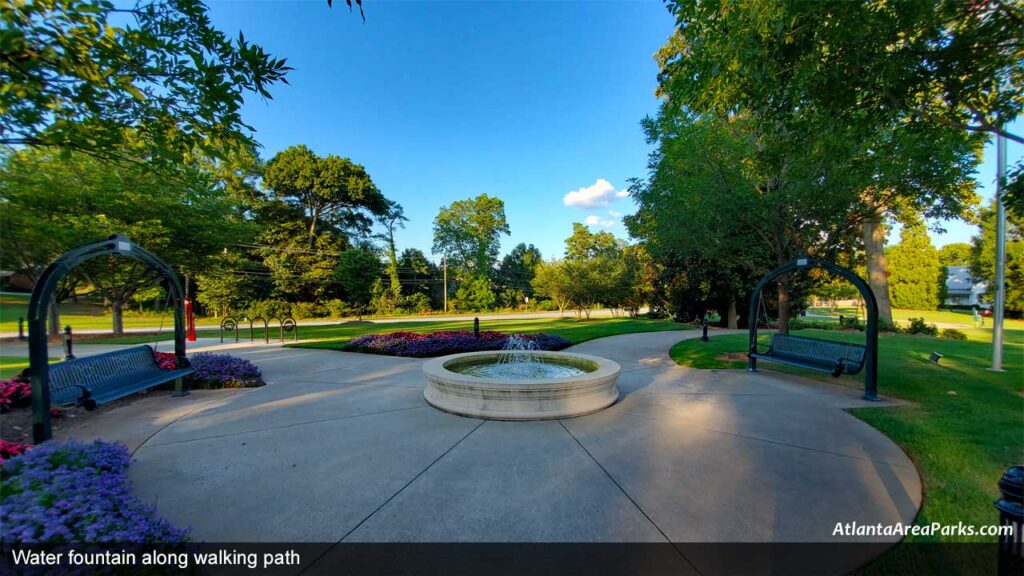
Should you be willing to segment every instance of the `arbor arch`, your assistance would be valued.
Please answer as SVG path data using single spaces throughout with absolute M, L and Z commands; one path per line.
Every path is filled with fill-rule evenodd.
M 96 242 L 68 251 L 48 266 L 40 276 L 32 292 L 28 308 L 29 346 L 33 417 L 33 436 L 36 444 L 52 437 L 50 413 L 50 399 L 48 349 L 46 326 L 47 309 L 59 281 L 79 265 L 95 258 L 107 255 L 126 256 L 146 264 L 158 272 L 171 296 L 174 309 L 174 351 L 177 367 L 182 368 L 188 365 L 185 354 L 184 292 L 179 278 L 172 268 L 151 252 L 134 243 L 126 235 L 113 235 L 104 240 Z
M 842 277 L 854 284 L 865 301 L 867 313 L 865 353 L 864 361 L 865 381 L 864 399 L 873 401 L 877 400 L 877 349 L 878 327 L 878 306 L 874 294 L 866 282 L 851 270 L 825 260 L 804 255 L 771 271 L 758 282 L 751 296 L 748 319 L 749 327 L 749 339 L 748 354 L 757 354 L 757 333 L 758 305 L 763 289 L 767 284 L 781 275 L 809 268 L 820 268 Z M 756 358 L 748 357 L 748 370 L 756 371 Z

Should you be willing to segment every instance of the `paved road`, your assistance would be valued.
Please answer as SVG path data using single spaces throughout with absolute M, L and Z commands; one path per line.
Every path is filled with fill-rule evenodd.
M 268 346 L 235 350 L 260 365 L 270 385 L 249 391 L 196 394 L 188 399 L 152 398 L 107 413 L 75 434 L 128 441 L 135 450 L 131 473 L 138 495 L 175 523 L 192 527 L 194 539 L 212 541 L 415 542 L 665 542 L 833 542 L 836 522 L 883 523 L 912 522 L 921 503 L 921 481 L 911 461 L 893 442 L 842 409 L 866 404 L 852 388 L 797 382 L 764 372 L 694 370 L 675 365 L 665 353 L 673 342 L 699 334 L 690 331 L 623 335 L 587 342 L 571 350 L 608 357 L 622 364 L 620 401 L 602 412 L 572 419 L 526 422 L 485 421 L 444 413 L 424 403 L 420 360 Z M 716 558 L 686 556 L 680 572 L 714 573 Z M 856 565 L 845 556 L 824 570 L 844 574 Z

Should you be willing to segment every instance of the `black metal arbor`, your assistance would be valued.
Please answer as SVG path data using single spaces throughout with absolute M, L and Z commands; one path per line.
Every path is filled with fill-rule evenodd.
M 126 256 L 147 264 L 159 274 L 170 293 L 174 308 L 174 350 L 177 368 L 188 367 L 185 352 L 184 292 L 177 274 L 165 263 L 154 254 L 132 242 L 125 235 L 115 235 L 106 239 L 68 251 L 48 266 L 35 284 L 28 307 L 29 347 L 33 417 L 33 436 L 36 444 L 52 437 L 50 406 L 51 402 L 49 380 L 48 350 L 46 326 L 47 309 L 59 281 L 73 269 L 85 262 L 104 255 L 115 255 Z
M 865 329 L 866 338 L 864 363 L 865 381 L 864 400 L 877 401 L 878 313 L 877 302 L 868 284 L 854 272 L 831 262 L 813 257 L 805 256 L 796 259 L 771 271 L 758 282 L 752 294 L 749 307 L 749 359 L 748 369 L 755 372 L 757 359 L 750 355 L 757 353 L 757 323 L 758 305 L 763 289 L 767 284 L 781 275 L 800 270 L 812 268 L 821 268 L 841 276 L 855 285 L 865 302 L 867 310 L 867 321 Z

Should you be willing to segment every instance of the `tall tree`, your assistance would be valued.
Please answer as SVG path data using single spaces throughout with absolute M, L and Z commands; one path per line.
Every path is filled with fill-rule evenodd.
M 497 271 L 497 283 L 506 288 L 522 291 L 530 288 L 530 284 L 534 277 L 537 266 L 543 261 L 540 251 L 532 244 L 519 243 L 502 260 Z
M 239 116 L 245 93 L 270 98 L 269 88 L 284 80 L 289 67 L 240 35 L 235 39 L 214 28 L 204 5 L 198 0 L 145 0 L 129 6 L 107 0 L 39 0 L 4 4 L 0 11 L 4 32 L 0 41 L 0 71 L 5 89 L 0 94 L 0 140 L 1 144 L 53 147 L 108 158 L 146 157 L 151 162 L 175 162 L 199 150 L 209 156 L 221 156 L 235 147 L 251 145 L 250 130 Z
M 971 263 L 971 254 L 972 248 L 971 244 L 964 242 L 946 244 L 939 249 L 939 258 L 942 265 L 947 267 L 952 266 L 969 266 Z
M 966 9 L 962 2 L 844 2 L 821 5 L 791 0 L 752 0 L 739 9 L 724 0 L 708 2 L 669 2 L 679 24 L 675 35 L 662 51 L 661 91 L 682 107 L 721 118 L 747 113 L 770 143 L 789 147 L 808 136 L 828 145 L 830 151 L 819 158 L 833 163 L 831 185 L 822 192 L 831 196 L 858 194 L 860 200 L 850 209 L 851 222 L 860 225 L 868 259 L 868 275 L 884 318 L 888 311 L 882 223 L 887 216 L 913 218 L 911 207 L 931 217 L 959 217 L 973 202 L 970 176 L 982 138 L 970 137 L 964 129 L 970 120 L 984 131 L 997 130 L 993 118 L 1018 108 L 1020 88 L 1001 89 L 1001 82 L 1020 76 L 1019 41 L 1015 33 L 1018 10 L 996 2 L 995 11 Z M 964 28 L 988 29 L 989 35 Z
M 1006 310 L 1018 316 L 1024 313 L 1024 217 L 1009 212 L 1007 217 L 1006 236 L 1006 264 L 1005 268 Z M 992 298 L 995 289 L 996 211 L 993 203 L 981 210 L 978 234 L 972 238 L 972 276 L 986 280 L 988 284 L 988 296 Z
M 392 298 L 396 304 L 402 293 L 402 289 L 398 269 L 398 260 L 395 239 L 395 230 L 404 227 L 404 223 L 408 221 L 404 214 L 402 206 L 391 200 L 386 200 L 387 208 L 383 214 L 378 217 L 378 221 L 384 228 L 384 232 L 378 236 L 385 242 L 388 253 L 388 263 L 386 271 L 390 281 L 389 290 Z
M 499 253 L 501 235 L 508 235 L 510 231 L 505 216 L 503 200 L 482 194 L 475 198 L 456 201 L 440 210 L 434 221 L 433 230 L 434 237 L 433 252 L 445 254 L 450 264 L 464 276 L 490 277 Z
M 564 260 L 552 260 L 538 265 L 535 271 L 535 276 L 531 283 L 535 293 L 539 296 L 549 298 L 558 308 L 561 315 L 572 305 L 572 289 L 569 278 L 565 272 Z
M 791 114 L 787 106 L 798 101 L 803 109 L 817 110 L 842 124 L 864 121 L 866 131 L 898 121 L 951 126 L 959 130 L 1001 134 L 1024 144 L 1024 137 L 1006 132 L 1003 126 L 1017 116 L 1024 101 L 1024 53 L 1020 32 L 1024 17 L 1024 6 L 1011 0 L 968 2 L 957 0 L 810 3 L 799 0 L 750 0 L 737 10 L 730 0 L 703 2 L 669 0 L 668 7 L 677 16 L 678 30 L 672 42 L 681 44 L 687 58 L 675 61 L 662 75 L 682 78 L 691 73 L 705 78 L 712 91 L 688 90 L 687 96 L 697 109 L 728 113 L 738 108 L 761 111 L 774 116 Z
M 567 260 L 578 260 L 592 258 L 600 256 L 616 256 L 619 252 L 619 244 L 614 235 L 606 231 L 591 232 L 587 226 L 581 223 L 574 223 L 572 235 L 566 239 L 566 245 L 565 256 Z
M 271 189 L 273 198 L 301 209 L 307 231 L 307 241 L 310 246 L 315 245 L 317 233 L 326 229 L 341 233 L 368 234 L 372 222 L 371 217 L 383 217 L 391 207 L 363 167 L 346 158 L 330 155 L 321 158 L 303 145 L 289 147 L 275 155 L 266 165 L 263 176 L 264 183 Z
M 338 259 L 335 277 L 344 289 L 346 299 L 357 313 L 360 319 L 370 305 L 374 283 L 379 281 L 382 268 L 379 258 L 371 251 L 363 249 L 353 249 L 345 251 Z
M 889 260 L 891 265 L 889 282 L 892 302 L 895 307 L 899 308 L 921 310 L 934 310 L 941 304 L 940 293 L 946 276 L 937 251 L 931 244 L 926 227 L 922 221 L 916 221 L 903 226 L 899 243 L 889 251 Z
M 54 149 L 32 148 L 6 153 L 0 166 L 0 197 L 4 205 L 0 219 L 5 248 L 0 255 L 0 266 L 34 277 L 63 251 L 116 234 L 125 234 L 187 275 L 202 271 L 223 248 L 244 240 L 251 230 L 245 218 L 244 206 L 228 193 L 225 186 L 198 164 L 184 165 L 158 175 L 142 166 L 114 164 L 80 152 L 64 157 Z M 93 260 L 78 269 L 83 280 L 111 304 L 114 330 L 117 335 L 123 331 L 122 310 L 134 296 L 156 282 L 150 270 L 125 259 L 112 257 Z

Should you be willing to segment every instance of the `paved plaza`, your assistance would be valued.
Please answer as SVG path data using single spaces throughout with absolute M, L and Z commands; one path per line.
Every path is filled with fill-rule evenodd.
M 135 450 L 131 472 L 137 494 L 172 522 L 192 528 L 193 539 L 207 541 L 434 542 L 832 542 L 835 523 L 888 524 L 913 521 L 921 502 L 921 483 L 914 465 L 893 442 L 842 409 L 875 404 L 859 400 L 859 390 L 764 372 L 697 370 L 678 366 L 667 356 L 671 344 L 699 333 L 680 331 L 613 336 L 574 346 L 569 351 L 605 356 L 621 364 L 620 401 L 602 412 L 564 420 L 521 422 L 486 421 L 452 415 L 431 407 L 423 400 L 422 360 L 274 346 L 259 346 L 229 350 L 260 365 L 268 386 L 241 391 L 200 391 L 185 399 L 154 396 L 105 413 L 75 430 L 75 435 L 123 441 Z

